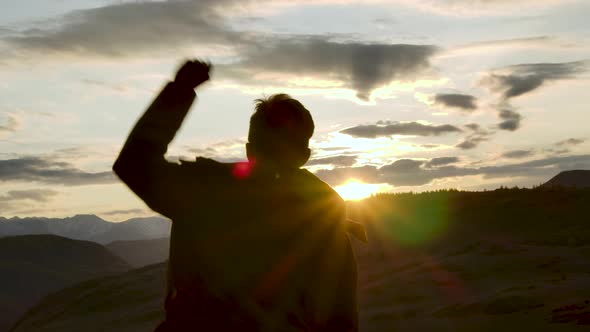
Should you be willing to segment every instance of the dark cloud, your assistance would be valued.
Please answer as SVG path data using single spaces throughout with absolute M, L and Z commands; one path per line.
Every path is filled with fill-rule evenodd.
M 146 210 L 144 209 L 125 209 L 121 210 L 113 210 L 99 213 L 102 215 L 108 215 L 106 216 L 125 214 L 142 214 L 146 212 Z
M 481 143 L 487 140 L 487 137 L 477 136 L 469 136 L 455 146 L 459 148 L 466 150 L 475 148 Z
M 585 142 L 587 140 L 583 138 L 571 138 L 555 143 L 555 146 L 561 147 L 566 146 L 573 146 L 581 144 Z
M 309 76 L 320 79 L 340 81 L 345 87 L 356 90 L 358 98 L 368 100 L 372 91 L 395 80 L 414 81 L 422 71 L 430 68 L 429 59 L 438 49 L 430 45 L 387 44 L 370 44 L 353 42 L 336 42 L 329 36 L 290 36 L 234 30 L 228 21 L 229 14 L 246 13 L 246 8 L 257 1 L 220 0 L 190 1 L 142 1 L 117 3 L 96 8 L 72 11 L 44 28 L 30 29 L 19 34 L 0 37 L 21 60 L 31 56 L 74 55 L 85 57 L 139 57 L 161 54 L 176 55 L 180 52 L 194 52 L 195 47 L 215 48 L 220 46 L 225 54 L 234 52 L 235 60 L 232 64 L 218 65 L 216 71 L 219 77 L 249 84 L 261 84 L 256 75 L 272 73 L 285 73 Z
M 503 153 L 501 156 L 505 158 L 509 158 L 514 159 L 522 158 L 530 156 L 534 154 L 534 150 L 513 150 Z
M 467 124 L 463 126 L 473 131 L 477 131 L 481 128 L 479 124 L 473 123 L 469 123 L 471 124 Z
M 429 149 L 440 147 L 438 146 L 440 145 L 434 144 L 422 144 L 420 145 L 413 145 L 416 146 L 424 148 Z
M 352 148 L 350 147 L 321 147 L 323 148 L 318 148 L 314 150 L 331 151 L 349 150 Z
M 457 157 L 438 157 L 432 159 L 425 164 L 426 167 L 433 167 L 446 165 L 453 164 L 459 162 L 459 158 Z
M 384 136 L 400 135 L 413 136 L 437 136 L 448 133 L 461 132 L 462 130 L 452 125 L 447 124 L 443 125 L 427 125 L 416 122 L 383 122 L 381 121 L 374 125 L 360 125 L 342 130 L 340 132 L 354 137 L 373 138 Z
M 575 61 L 577 62 L 554 63 L 521 64 L 507 67 L 496 70 L 501 73 L 493 72 L 483 79 L 482 83 L 493 91 L 500 93 L 505 100 L 525 94 L 534 90 L 540 87 L 547 82 L 571 78 L 587 70 L 587 61 Z
M 412 81 L 416 79 L 418 74 L 430 67 L 429 58 L 437 51 L 436 47 L 429 45 L 386 44 L 367 44 L 351 42 L 336 42 L 324 37 L 294 37 L 276 40 L 270 38 L 247 48 L 241 55 L 242 61 L 225 68 L 227 75 L 236 78 L 250 78 L 262 72 L 285 73 L 312 76 L 312 77 L 343 82 L 347 87 L 356 91 L 359 99 L 368 100 L 372 91 L 395 80 Z
M 476 102 L 477 98 L 471 95 L 459 94 L 436 94 L 434 98 L 434 104 L 439 105 L 446 107 L 456 108 L 460 109 L 464 111 L 472 111 L 478 108 Z
M 340 155 L 336 156 L 322 158 L 314 159 L 309 160 L 306 164 L 306 166 L 320 165 L 324 165 L 347 166 L 352 166 L 356 161 L 356 156 L 346 155 Z
M 114 183 L 117 181 L 111 171 L 94 173 L 85 172 L 68 163 L 48 160 L 36 157 L 23 157 L 15 159 L 0 160 L 0 181 L 38 182 L 50 184 L 58 184 L 70 186 Z
M 522 116 L 514 110 L 510 102 L 512 98 L 517 97 L 535 90 L 546 84 L 548 82 L 573 78 L 582 73 L 588 70 L 588 61 L 574 61 L 576 62 L 522 64 L 505 67 L 494 70 L 481 80 L 481 84 L 487 87 L 493 92 L 498 93 L 500 97 L 500 101 L 498 105 L 498 115 L 502 120 L 497 127 L 503 130 L 514 131 L 520 128 L 521 124 Z
M 4 39 L 11 45 L 20 50 L 51 54 L 70 54 L 113 57 L 126 56 L 139 56 L 147 54 L 176 52 L 180 49 L 187 49 L 195 45 L 226 45 L 239 42 L 241 36 L 224 25 L 220 10 L 223 6 L 230 6 L 238 1 L 142 1 L 118 3 L 96 8 L 72 11 L 44 29 L 32 29 L 25 31 L 18 36 L 12 36 Z
M 424 161 L 411 159 L 399 159 L 388 165 L 381 167 L 381 170 L 385 172 L 410 172 L 420 168 L 424 163 Z
M 363 166 L 359 167 L 337 167 L 331 170 L 322 169 L 314 173 L 323 180 L 333 185 L 337 185 L 342 184 L 349 179 L 356 179 L 362 181 L 366 183 L 379 183 L 379 171 L 377 167 L 373 166 Z
M 479 175 L 486 178 L 514 177 L 547 178 L 563 170 L 578 169 L 590 169 L 590 155 L 573 155 L 575 156 L 552 157 L 519 163 L 478 167 L 464 167 L 448 165 L 432 168 L 427 167 L 429 161 L 402 159 L 381 167 L 372 166 L 352 167 L 342 167 L 331 170 L 324 170 L 316 172 L 319 177 L 333 185 L 344 184 L 349 178 L 355 178 L 368 183 L 387 183 L 394 186 L 417 186 L 427 184 L 437 179 Z
M 463 126 L 471 131 L 461 142 L 455 146 L 459 148 L 465 150 L 476 148 L 479 144 L 488 140 L 494 133 L 483 128 L 478 124 L 472 123 Z
M 429 175 L 425 172 L 422 171 L 422 167 L 425 163 L 425 161 L 409 159 L 399 159 L 388 165 L 383 166 L 378 170 L 381 181 L 387 183 L 394 183 L 398 186 L 415 186 L 430 182 Z
M 57 191 L 46 189 L 32 189 L 30 190 L 12 190 L 3 195 L 0 195 L 0 201 L 3 202 L 12 201 L 27 200 L 31 200 L 37 202 L 45 202 L 49 201 L 52 197 L 57 195 L 58 193 Z
M 570 138 L 554 143 L 552 147 L 544 149 L 545 152 L 556 154 L 563 154 L 568 153 L 570 152 L 570 148 L 581 144 L 585 142 L 587 140 L 584 138 Z
M 498 128 L 503 130 L 514 131 L 520 128 L 520 124 L 523 117 L 518 113 L 512 110 L 504 109 L 499 111 L 498 115 L 502 121 L 498 124 Z

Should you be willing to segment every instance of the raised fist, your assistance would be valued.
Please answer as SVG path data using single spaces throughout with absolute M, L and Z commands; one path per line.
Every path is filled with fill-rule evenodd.
M 189 60 L 183 64 L 176 74 L 175 81 L 177 83 L 194 89 L 196 87 L 210 79 L 209 74 L 213 66 L 210 63 L 198 60 Z

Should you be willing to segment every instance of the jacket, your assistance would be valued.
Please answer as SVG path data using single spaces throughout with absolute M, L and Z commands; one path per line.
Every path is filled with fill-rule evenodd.
M 305 169 L 282 175 L 259 172 L 255 165 L 248 163 L 223 163 L 199 157 L 193 161 L 173 163 L 164 158 L 168 145 L 181 125 L 195 98 L 195 91 L 172 82 L 167 84 L 133 128 L 113 167 L 120 179 L 152 209 L 172 220 L 166 304 L 166 320 L 158 327 L 158 331 L 189 331 L 193 330 L 230 331 L 358 331 L 357 264 L 348 234 L 344 201 L 333 189 Z

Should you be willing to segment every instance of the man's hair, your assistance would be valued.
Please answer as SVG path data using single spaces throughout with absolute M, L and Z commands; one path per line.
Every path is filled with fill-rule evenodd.
M 250 119 L 250 125 L 248 137 L 248 141 L 252 144 L 259 146 L 264 146 L 269 140 L 280 139 L 296 142 L 303 142 L 307 143 L 313 134 L 314 128 L 314 123 L 310 113 L 300 102 L 286 94 L 275 94 L 265 98 L 257 99 L 254 113 Z

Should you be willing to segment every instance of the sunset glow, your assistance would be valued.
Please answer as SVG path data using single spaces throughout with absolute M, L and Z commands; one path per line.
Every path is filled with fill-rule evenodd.
M 353 179 L 342 185 L 335 187 L 335 189 L 342 198 L 346 200 L 360 200 L 368 197 L 379 192 L 380 185 L 376 184 L 369 184 Z
M 165 159 L 172 163 L 203 157 L 226 163 L 247 161 L 245 147 L 256 99 L 279 93 L 289 94 L 311 112 L 315 128 L 309 144 L 312 154 L 304 167 L 347 199 L 358 200 L 379 192 L 419 192 L 450 188 L 481 190 L 505 186 L 534 187 L 564 170 L 590 168 L 590 138 L 587 127 L 590 102 L 587 92 L 590 60 L 590 1 L 577 0 L 467 1 L 262 1 L 169 1 L 39 0 L 13 1 L 0 12 L 0 170 L 0 217 L 66 217 L 78 214 L 96 214 L 117 222 L 155 213 L 112 173 L 112 166 L 134 124 L 187 59 L 208 60 L 214 68 L 209 81 L 196 89 L 197 98 L 166 150 Z M 248 177 L 247 164 L 239 163 L 233 174 L 240 179 Z

